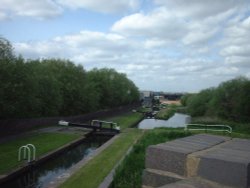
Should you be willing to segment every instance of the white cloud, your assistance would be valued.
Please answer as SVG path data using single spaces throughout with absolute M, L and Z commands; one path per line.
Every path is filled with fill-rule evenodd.
M 144 44 L 146 49 L 156 48 L 160 48 L 166 46 L 167 44 L 164 40 L 156 39 L 147 39 L 146 41 L 145 39 L 145 44 Z
M 100 32 L 93 32 L 84 30 L 78 33 L 70 35 L 60 36 L 56 37 L 51 40 L 25 43 L 15 43 L 14 45 L 16 52 L 21 54 L 27 58 L 53 58 L 67 58 L 75 61 L 78 63 L 87 63 L 87 64 L 103 62 L 104 64 L 119 61 L 119 58 L 126 58 L 124 54 L 128 53 L 129 51 L 133 52 L 134 48 L 136 48 L 136 44 L 132 41 L 126 39 L 120 35 L 114 34 L 107 34 Z
M 149 48 L 160 47 L 168 45 L 180 45 L 177 43 L 182 43 L 197 50 L 197 47 L 201 49 L 202 48 L 201 52 L 204 53 L 208 50 L 203 47 L 221 32 L 224 22 L 231 16 L 235 13 L 235 9 L 231 9 L 216 15 L 211 15 L 202 19 L 202 20 L 193 18 L 189 16 L 185 17 L 179 14 L 175 9 L 173 10 L 169 7 L 159 7 L 161 8 L 156 8 L 146 13 L 142 12 L 129 15 L 124 17 L 113 24 L 111 31 L 125 35 L 131 37 L 135 37 L 146 40 L 146 47 Z
M 248 29 L 250 30 L 250 15 L 249 17 L 244 20 L 243 19 L 242 26 L 243 28 Z
M 124 13 L 136 10 L 140 4 L 140 0 L 118 0 L 120 1 L 114 0 L 23 0 L 20 2 L 16 0 L 1 0 L 0 13 L 0 21 L 2 21 L 10 18 L 12 19 L 18 16 L 25 17 L 31 17 L 40 20 L 48 19 L 56 17 L 62 14 L 65 8 L 78 9 L 83 8 L 88 10 L 92 10 L 97 12 L 108 13 Z
M 0 12 L 0 21 L 7 20 L 8 18 L 7 14 L 4 12 Z
M 82 31 L 78 34 L 71 35 L 67 35 L 62 37 L 56 37 L 54 40 L 59 43 L 62 42 L 69 46 L 76 48 L 82 48 L 80 47 L 89 48 L 102 48 L 108 50 L 113 50 L 122 49 L 126 48 L 127 44 L 127 42 L 123 36 L 115 34 L 107 34 L 100 32 Z
M 55 43 L 51 41 L 40 41 L 38 42 L 18 43 L 14 43 L 14 47 L 17 54 L 21 54 L 22 55 L 26 58 L 30 59 L 37 58 L 68 58 L 69 52 L 65 51 L 65 45 L 57 43 Z
M 225 46 L 221 52 L 221 55 L 226 56 L 250 56 L 250 44 L 248 44 L 241 46 L 233 45 L 229 46 Z
M 249 79 L 250 79 L 250 72 L 249 72 L 244 75 Z
M 221 47 L 220 53 L 224 58 L 225 56 L 225 62 L 230 65 L 238 66 L 239 67 L 241 66 L 246 67 L 246 66 L 250 68 L 250 20 L 250 16 L 240 20 L 234 20 L 234 22 L 229 22 L 224 31 L 224 37 L 220 43 L 219 43 Z
M 223 76 L 228 75 L 233 77 L 235 74 L 236 76 L 239 71 L 239 69 L 235 67 L 219 67 L 212 70 L 212 71 L 214 74 L 215 75 Z
M 195 44 L 203 45 L 211 39 L 218 31 L 218 30 L 219 29 L 215 28 L 210 29 L 208 26 L 200 25 L 191 25 L 190 28 L 190 32 L 184 37 L 183 42 L 184 44 L 189 45 L 197 45 Z
M 8 17 L 12 18 L 16 16 L 22 16 L 33 17 L 41 20 L 57 16 L 61 14 L 62 13 L 62 9 L 56 4 L 51 0 L 23 0 L 20 2 L 16 0 L 1 0 L 1 5 L 0 10 L 1 14 L 5 15 Z
M 117 13 L 126 12 L 131 10 L 135 10 L 139 5 L 140 0 L 57 0 L 57 2 L 66 7 L 73 9 L 77 9 L 82 8 L 98 12 L 107 13 Z
M 213 86 L 221 82 L 240 75 L 249 75 L 250 70 L 250 22 L 249 11 L 246 15 L 246 9 L 244 0 L 235 1 L 233 0 L 210 1 L 192 0 L 186 2 L 186 0 L 166 1 L 156 0 L 156 2 L 162 6 L 124 16 L 119 20 L 114 23 L 108 32 L 103 32 L 84 30 L 77 32 L 79 33 L 58 36 L 49 40 L 17 43 L 14 44 L 15 50 L 26 58 L 52 57 L 69 59 L 77 63 L 81 63 L 88 70 L 95 67 L 99 68 L 104 67 L 114 68 L 120 72 L 126 73 L 141 89 L 146 89 L 170 91 L 197 91 L 201 89 Z M 81 1 L 57 0 L 56 2 L 65 8 L 79 9 L 79 8 L 108 13 L 127 12 L 135 9 L 139 0 L 129 1 L 99 1 L 95 0 L 91 1 Z M 4 13 L 2 17 L 6 16 Z
M 230 24 L 228 24 L 225 30 L 225 39 L 224 43 L 229 42 L 227 43 L 236 44 L 242 44 L 249 43 L 250 39 L 250 16 L 242 20 L 240 20 L 236 23 Z
M 189 16 L 188 27 L 187 25 L 188 30 L 187 34 L 183 37 L 183 43 L 186 45 L 192 46 L 196 48 L 202 48 L 204 49 L 204 45 L 209 45 L 207 44 L 212 42 L 210 41 L 216 42 L 212 40 L 219 35 L 220 35 L 224 28 L 225 23 L 227 23 L 228 19 L 235 14 L 235 9 L 231 9 L 225 12 L 219 13 L 216 15 L 211 15 L 202 19 L 198 19 L 190 17 Z M 203 49 L 202 51 L 205 52 Z M 218 39 L 219 38 L 215 39 L 218 40 Z
M 144 64 L 142 65 L 138 64 L 140 65 L 136 64 L 133 64 L 131 63 L 126 65 L 126 69 L 132 71 L 144 71 L 149 68 L 149 66 Z
M 167 73 L 170 75 L 197 75 L 195 74 L 201 75 L 205 73 L 210 72 L 210 70 L 216 66 L 216 63 L 208 58 L 181 58 L 183 59 L 178 59 L 173 63 L 169 63 L 168 65 L 169 69 Z
M 248 68 L 246 67 L 250 68 L 250 56 L 246 57 L 240 56 L 228 56 L 230 57 L 226 57 L 225 60 L 226 63 L 229 64 L 240 67 L 245 68 L 243 67 Z
M 214 16 L 233 9 L 239 9 L 244 8 L 250 5 L 248 5 L 246 0 L 211 0 L 209 1 L 197 0 L 156 0 L 155 1 L 156 4 L 164 6 L 170 9 L 170 8 L 174 10 L 179 16 L 184 17 L 190 17 L 190 16 L 197 19 L 203 19 L 207 17 Z
M 169 12 L 164 8 L 159 8 L 147 14 L 142 13 L 138 13 L 123 17 L 123 18 L 115 23 L 114 24 L 111 29 L 114 32 L 121 33 L 124 35 L 130 36 L 145 37 L 150 37 L 158 39 L 163 39 L 171 41 L 178 39 L 184 35 L 186 31 L 185 21 L 176 18 L 175 15 Z

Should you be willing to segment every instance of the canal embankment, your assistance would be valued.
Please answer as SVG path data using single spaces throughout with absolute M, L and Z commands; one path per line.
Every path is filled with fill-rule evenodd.
M 63 183 L 60 187 L 65 188 L 75 187 L 79 187 L 90 188 L 97 187 L 102 183 L 105 178 L 112 170 L 120 159 L 122 159 L 128 150 L 134 143 L 143 133 L 143 131 L 142 130 L 134 129 L 125 129 L 120 135 L 113 143 L 102 152 L 98 155 L 96 156 L 85 165 L 79 169 L 79 170 Z
M 1 167 L 0 184 L 5 183 L 3 182 L 9 181 L 30 170 L 33 168 L 35 168 L 50 159 L 73 147 L 80 144 L 84 140 L 86 136 L 86 131 L 85 135 L 78 132 L 78 134 L 53 132 L 48 132 L 42 129 L 41 132 L 35 132 L 31 133 L 27 136 L 23 135 L 17 139 L 6 142 L 0 144 L 1 152 L 1 156 L 0 154 L 1 161 L 5 161 L 0 165 Z M 18 161 L 18 148 L 24 145 L 28 143 L 32 143 L 36 148 L 36 160 L 29 162 L 25 160 Z M 55 129 L 58 130 L 60 129 Z
M 69 169 L 74 166 L 80 161 L 84 159 L 93 153 L 98 148 L 109 140 L 110 140 L 111 136 L 103 135 L 96 135 L 93 133 L 89 133 L 89 134 L 65 145 L 44 155 L 40 157 L 36 160 L 22 166 L 4 178 L 3 178 L 1 183 L 1 187 L 12 188 L 12 187 L 19 188 L 32 186 L 33 187 L 48 187 L 51 181 L 62 175 Z
M 90 188 L 97 187 L 101 184 L 114 168 L 119 161 L 125 156 L 131 146 L 133 146 L 136 141 L 143 135 L 143 131 L 136 128 L 130 128 L 143 119 L 143 115 L 139 113 L 131 113 L 109 119 L 118 123 L 122 130 L 118 138 L 103 151 L 98 155 L 96 156 L 85 165 L 81 167 L 78 171 L 68 178 L 60 187 L 81 187 Z
M 111 119 L 115 118 L 117 122 L 118 122 L 122 129 L 123 134 L 121 135 L 122 143 L 126 145 L 124 146 L 129 146 L 134 145 L 130 142 L 126 142 L 126 140 L 131 138 L 132 140 L 141 132 L 135 129 L 131 129 L 133 131 L 127 130 L 128 127 L 132 127 L 133 126 L 140 121 L 143 117 L 141 114 L 137 113 L 129 113 L 120 116 L 111 118 Z M 20 173 L 30 169 L 30 167 L 43 166 L 44 161 L 52 160 L 57 157 L 51 157 L 51 158 L 48 156 L 52 156 L 61 155 L 61 153 L 66 152 L 71 147 L 73 147 L 78 144 L 84 140 L 83 138 L 79 138 L 73 142 L 71 142 L 67 144 L 62 147 L 57 149 L 52 152 L 49 152 L 37 160 L 35 164 L 31 165 L 23 165 L 17 169 L 12 171 L 12 176 L 5 176 L 6 180 L 9 178 L 12 178 Z M 61 135 L 68 132 L 71 135 L 75 135 L 73 136 L 79 135 L 79 130 L 71 130 L 71 128 L 63 128 L 59 129 L 56 127 L 52 128 L 47 128 L 40 132 L 41 135 L 45 134 L 49 134 L 43 132 L 51 131 L 55 131 L 60 132 Z M 88 162 L 91 159 L 95 156 L 99 154 L 104 149 L 99 149 L 95 152 L 91 146 L 90 149 L 92 149 L 95 154 L 94 155 L 90 154 L 91 155 L 86 157 L 88 158 L 81 160 L 84 161 L 75 166 L 77 167 L 73 167 L 75 164 L 72 166 L 72 169 L 77 169 Z M 54 175 L 53 181 L 48 182 L 52 182 L 57 179 L 61 179 L 63 178 L 65 173 L 64 172 L 55 177 Z M 25 139 L 27 135 L 23 137 L 18 138 L 20 142 L 20 139 Z M 15 151 L 15 161 L 17 156 L 17 151 Z M 51 141 L 47 140 L 50 145 L 53 140 L 54 139 L 52 139 Z M 61 156 L 61 158 L 65 158 L 65 159 L 69 156 Z M 27 140 L 23 141 L 23 142 L 27 143 Z M 38 131 L 33 131 L 34 134 Z M 117 146 L 116 146 L 114 150 L 115 152 Z M 136 133 L 133 133 L 134 131 L 135 130 Z M 32 140 L 30 138 L 29 142 Z M 8 143 L 10 142 L 6 142 L 4 144 Z M 103 147 L 107 146 L 105 145 L 105 143 Z M 121 156 L 119 155 L 118 159 Z

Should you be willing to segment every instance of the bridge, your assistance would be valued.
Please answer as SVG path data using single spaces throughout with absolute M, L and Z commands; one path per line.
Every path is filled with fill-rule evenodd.
M 117 123 L 105 121 L 99 120 L 93 120 L 92 119 L 91 124 L 85 124 L 75 123 L 67 122 L 63 120 L 61 120 L 57 123 L 60 125 L 65 126 L 82 127 L 81 128 L 91 129 L 95 132 L 107 132 L 116 133 L 120 133 L 120 128 L 121 127 L 117 126 Z M 103 126 L 105 126 L 106 125 L 110 127 L 108 128 Z

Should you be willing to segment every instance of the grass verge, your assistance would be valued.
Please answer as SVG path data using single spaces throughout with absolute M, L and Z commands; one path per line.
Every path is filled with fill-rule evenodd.
M 90 161 L 77 172 L 72 176 L 63 184 L 59 187 L 64 188 L 78 187 L 91 188 L 95 188 L 99 186 L 99 185 L 103 180 L 109 173 L 113 168 L 118 161 L 123 157 L 131 145 L 133 145 L 136 140 L 143 134 L 143 131 L 136 129 L 125 129 L 127 130 L 123 131 L 115 141 L 101 153 Z
M 159 119 L 167 120 L 174 115 L 177 111 L 178 106 L 176 105 L 170 105 L 166 108 L 161 109 L 156 115 L 156 118 Z
M 140 113 L 136 113 L 130 112 L 129 113 L 122 115 L 114 117 L 108 118 L 105 120 L 112 121 L 118 124 L 119 127 L 120 125 L 121 130 L 125 130 L 124 129 L 132 127 L 138 124 L 138 122 L 142 120 L 143 116 L 144 115 Z
M 144 168 L 145 170 L 145 158 L 146 148 L 150 145 L 154 145 L 160 143 L 161 143 L 174 139 L 187 136 L 191 134 L 183 131 L 184 130 L 163 129 L 159 128 L 161 129 L 156 129 L 149 131 L 146 132 L 143 136 L 134 146 L 131 152 L 118 167 L 115 174 L 114 179 L 110 187 L 111 188 L 141 188 L 142 184 L 142 174 Z
M 16 168 L 20 165 L 24 163 L 22 162 L 18 162 L 18 150 L 20 146 L 30 143 L 36 146 L 37 152 L 36 150 L 36 155 L 37 157 L 41 156 L 70 142 L 80 137 L 79 136 L 79 135 L 74 134 L 52 133 L 38 133 L 32 135 L 21 138 L 19 138 L 15 140 L 0 144 L 0 162 L 1 160 L 0 167 L 0 174 L 2 174 L 7 173 Z

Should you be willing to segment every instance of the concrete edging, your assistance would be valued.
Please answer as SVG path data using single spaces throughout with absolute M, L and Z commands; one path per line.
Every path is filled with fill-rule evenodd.
M 97 187 L 100 188 L 108 188 L 112 182 L 113 181 L 113 177 L 115 173 L 116 168 L 122 163 L 125 158 L 132 150 L 133 146 L 129 146 L 131 147 L 129 148 L 124 156 L 119 161 L 110 172 L 105 178 L 102 183 Z
M 125 154 L 118 162 L 110 172 L 104 179 L 102 183 L 100 184 L 98 188 L 108 188 L 112 182 L 113 181 L 113 177 L 115 173 L 116 168 L 121 164 L 127 155 L 129 155 L 132 150 L 133 147 L 144 134 L 145 131 L 143 131 L 143 134 L 138 138 L 134 141 L 133 145 L 129 147 L 129 148 Z

